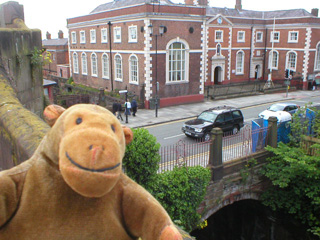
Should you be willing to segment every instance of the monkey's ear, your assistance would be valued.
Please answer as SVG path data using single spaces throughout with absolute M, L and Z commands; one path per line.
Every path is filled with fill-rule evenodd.
M 133 139 L 133 134 L 132 130 L 128 127 L 122 125 L 122 128 L 125 136 L 126 144 L 127 146 Z
M 55 123 L 56 121 L 65 110 L 66 109 L 58 105 L 50 105 L 46 107 L 43 113 L 44 118 L 45 120 L 51 128 Z

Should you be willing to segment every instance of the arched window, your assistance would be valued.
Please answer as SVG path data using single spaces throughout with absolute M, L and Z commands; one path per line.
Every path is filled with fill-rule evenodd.
M 296 71 L 296 67 L 297 55 L 295 52 L 290 52 L 287 54 L 287 58 L 286 69 L 290 69 L 291 70 Z
M 75 73 L 79 73 L 78 59 L 78 55 L 75 51 L 73 54 L 73 72 Z
M 109 78 L 109 59 L 107 54 L 103 54 L 102 57 L 102 77 L 105 78 Z
M 244 52 L 242 51 L 238 51 L 236 57 L 236 74 L 243 74 L 244 72 Z
M 135 55 L 131 55 L 129 59 L 129 70 L 130 68 L 129 81 L 132 83 L 138 83 L 138 60 L 136 56 Z
M 270 51 L 269 56 L 269 69 L 278 69 L 278 58 L 279 60 L 278 52 L 276 51 Z
M 86 53 L 82 53 L 81 58 L 81 63 L 82 67 L 81 65 L 82 69 L 82 74 L 86 75 L 87 73 L 87 57 Z
M 315 64 L 315 70 L 320 70 L 320 41 L 317 45 L 316 49 L 316 53 L 315 57 L 316 55 Z
M 122 59 L 120 55 L 118 54 L 116 55 L 115 56 L 115 80 L 122 81 Z
M 94 53 L 92 53 L 91 58 L 91 75 L 93 76 L 97 76 L 97 55 Z
M 187 80 L 185 76 L 186 76 L 186 71 L 185 73 L 186 67 L 186 50 L 184 44 L 180 42 L 175 42 L 170 45 L 169 50 L 169 82 L 182 81 L 183 81 Z

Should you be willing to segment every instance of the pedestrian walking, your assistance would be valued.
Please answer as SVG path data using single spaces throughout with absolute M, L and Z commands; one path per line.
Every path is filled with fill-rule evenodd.
M 134 98 L 131 102 L 132 115 L 135 116 L 136 116 L 137 108 L 138 107 L 137 103 L 135 99 Z
M 131 103 L 129 102 L 125 102 L 125 115 L 131 115 Z
M 121 103 L 116 102 L 114 103 L 113 103 L 112 107 L 112 111 L 113 113 L 117 118 L 118 119 L 120 120 L 120 118 L 122 122 L 123 121 L 122 114 L 121 116 L 122 107 Z
M 312 83 L 313 88 L 312 89 L 313 91 L 316 90 L 316 81 L 314 79 Z

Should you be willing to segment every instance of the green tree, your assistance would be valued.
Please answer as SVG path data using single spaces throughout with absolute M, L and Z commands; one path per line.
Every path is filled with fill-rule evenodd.
M 262 196 L 263 203 L 275 210 L 283 210 L 292 215 L 308 227 L 309 231 L 320 238 L 320 171 L 319 144 L 315 144 L 311 147 L 315 150 L 313 155 L 308 155 L 306 150 L 301 143 L 302 135 L 313 131 L 314 136 L 318 136 L 319 130 L 319 114 L 316 110 L 316 118 L 311 126 L 309 121 L 302 120 L 306 113 L 300 110 L 293 118 L 291 142 L 287 145 L 280 142 L 277 148 L 267 147 L 267 150 L 273 153 L 273 156 L 267 159 L 267 162 L 261 172 L 265 176 L 271 181 L 272 185 Z

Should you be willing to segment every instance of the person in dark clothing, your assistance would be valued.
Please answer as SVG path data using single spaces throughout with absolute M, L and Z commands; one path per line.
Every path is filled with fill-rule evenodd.
M 112 106 L 112 111 L 115 116 L 116 114 L 116 113 L 118 110 L 118 103 L 114 102 Z
M 312 89 L 313 91 L 316 90 L 317 87 L 316 82 L 314 79 L 312 83 L 313 88 Z
M 132 112 L 133 114 L 131 115 L 136 116 L 137 108 L 138 107 L 137 103 L 135 99 L 134 98 L 131 102 L 131 106 Z
M 117 116 L 117 119 L 121 119 L 121 121 L 123 121 L 122 114 L 121 116 L 122 107 L 121 103 L 119 103 L 115 102 L 114 104 L 113 102 L 112 109 L 113 114 Z

